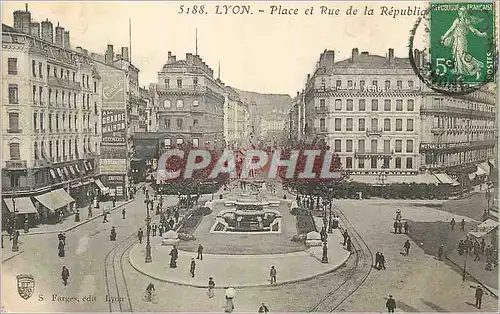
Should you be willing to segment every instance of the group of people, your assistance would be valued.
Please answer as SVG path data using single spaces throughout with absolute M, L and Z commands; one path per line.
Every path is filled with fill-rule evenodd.
M 345 246 L 348 251 L 351 251 L 352 249 L 352 241 L 350 235 L 349 235 L 347 230 L 344 230 L 343 234 L 342 232 L 343 240 L 343 246 Z
M 470 255 L 474 255 L 474 261 L 480 261 L 483 254 L 486 259 L 485 269 L 488 271 L 492 271 L 494 267 L 498 264 L 498 253 L 491 244 L 487 246 L 484 238 L 482 238 L 480 243 L 477 239 L 473 241 L 471 237 L 467 236 L 465 240 L 460 240 L 457 246 L 457 250 L 459 255 L 469 254 Z

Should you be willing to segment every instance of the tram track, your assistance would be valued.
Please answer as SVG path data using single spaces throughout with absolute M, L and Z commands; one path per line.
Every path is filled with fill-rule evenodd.
M 113 247 L 107 254 L 104 261 L 104 274 L 106 285 L 106 298 L 109 308 L 109 312 L 133 312 L 133 309 L 129 291 L 123 267 L 123 260 L 125 255 L 136 242 L 135 233 L 133 233 Z
M 361 287 L 371 273 L 373 256 L 372 252 L 366 243 L 340 208 L 336 207 L 336 211 L 344 222 L 345 227 L 351 237 L 353 244 L 355 259 L 353 267 L 351 269 L 345 270 L 345 279 L 334 289 L 326 294 L 317 304 L 310 308 L 309 312 L 333 312 L 339 309 L 342 304 Z

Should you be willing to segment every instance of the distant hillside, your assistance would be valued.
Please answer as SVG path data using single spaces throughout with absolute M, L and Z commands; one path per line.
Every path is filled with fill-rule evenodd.
M 283 112 L 283 114 L 287 113 L 291 106 L 292 100 L 291 95 L 283 94 L 261 94 L 261 93 L 245 91 L 234 88 L 239 94 L 241 99 L 246 102 L 249 103 L 253 101 L 257 104 L 258 112 L 260 116 L 273 112 L 274 110 Z

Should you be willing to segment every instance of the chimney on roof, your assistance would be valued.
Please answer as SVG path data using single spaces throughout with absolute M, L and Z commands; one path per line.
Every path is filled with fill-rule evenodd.
M 53 42 L 53 24 L 47 18 L 46 21 L 42 21 L 41 24 L 41 37 L 42 39 L 51 43 Z
M 114 56 L 113 47 L 114 49 L 113 45 L 109 44 L 108 43 L 105 57 L 105 63 L 108 64 L 113 64 L 113 58 Z
M 76 50 L 77 52 L 81 54 L 83 54 L 83 50 L 82 47 L 78 46 L 77 45 Z
M 123 60 L 127 62 L 131 61 L 129 59 L 129 51 L 128 47 L 122 47 L 121 50 L 121 55 Z
M 351 61 L 352 63 L 356 63 L 358 59 L 359 53 L 359 52 L 358 48 L 353 48 L 352 50 L 352 54 Z
M 40 38 L 40 23 L 38 22 L 34 22 L 30 23 L 30 35 L 34 36 L 35 37 Z
M 297 91 L 297 97 L 299 97 L 300 93 L 301 92 Z
M 70 32 L 68 31 L 64 31 L 64 46 L 66 49 L 70 49 L 71 48 L 70 41 Z
M 25 11 L 21 10 L 17 10 L 13 12 L 14 24 L 14 29 L 15 29 L 24 33 L 30 34 L 31 13 L 28 10 L 27 3 L 26 5 L 26 9 Z
M 393 48 L 389 48 L 388 53 L 389 63 L 390 65 L 394 65 L 394 50 Z
M 173 54 L 171 58 L 173 63 L 177 62 L 176 61 L 176 56 L 174 55 Z
M 193 54 L 191 53 L 186 53 L 186 62 L 190 65 L 194 64 L 193 63 Z
M 60 47 L 64 47 L 64 28 L 59 25 L 59 21 L 55 29 L 55 44 L 59 46 Z
M 309 74 L 307 74 L 307 82 L 309 82 L 311 77 L 311 75 Z

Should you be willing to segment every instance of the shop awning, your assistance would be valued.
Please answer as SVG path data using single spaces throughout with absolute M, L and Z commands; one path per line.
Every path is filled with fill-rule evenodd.
M 495 221 L 491 219 L 487 219 L 487 220 L 480 224 L 473 230 L 469 232 L 469 234 L 474 236 L 475 237 L 480 238 L 490 233 L 496 229 L 498 228 L 498 222 Z
M 66 197 L 60 193 L 61 188 L 58 190 L 54 190 L 44 194 L 35 197 L 39 202 L 49 209 L 53 211 L 68 205 L 70 202 L 67 197 Z
M 490 171 L 490 167 L 487 162 L 485 162 L 477 165 L 477 169 L 476 174 L 479 175 L 489 175 Z
M 73 165 L 69 166 L 69 169 L 72 175 L 76 176 L 77 174 L 76 173 Z
M 63 179 L 64 179 L 64 176 L 62 172 L 61 168 L 57 168 L 56 170 L 59 176 Z
M 56 190 L 61 196 L 62 197 L 66 200 L 68 204 L 76 201 L 72 198 L 68 192 L 66 192 L 63 188 L 59 188 L 61 189 Z
M 387 175 L 385 182 L 386 184 L 399 183 L 404 183 L 409 184 L 414 183 L 419 184 L 423 183 L 426 184 L 438 184 L 440 183 L 438 179 L 434 176 L 430 174 L 419 174 L 415 175 L 399 176 Z
M 15 207 L 17 214 L 26 214 L 37 213 L 37 210 L 31 201 L 29 197 L 18 197 L 20 198 L 15 198 Z M 14 205 L 12 199 L 13 198 L 5 198 L 4 201 L 8 208 L 10 212 L 14 212 Z
M 53 179 L 56 180 L 57 180 L 57 179 L 54 169 L 49 169 L 50 174 Z
M 80 174 L 80 170 L 79 165 L 75 165 L 75 170 L 76 170 L 78 174 Z
M 439 173 L 441 174 L 435 174 L 436 178 L 443 184 L 449 184 L 453 186 L 458 186 L 461 184 L 456 180 L 451 178 L 448 174 L 444 173 Z
M 97 184 L 102 193 L 106 194 L 109 193 L 109 188 L 105 187 L 100 180 L 101 179 L 96 179 L 94 182 Z
M 84 166 L 86 171 L 89 171 L 90 170 L 88 166 L 87 162 L 84 161 Z
M 63 169 L 65 174 L 68 178 L 70 177 L 69 172 L 67 168 L 68 167 L 64 167 Z

